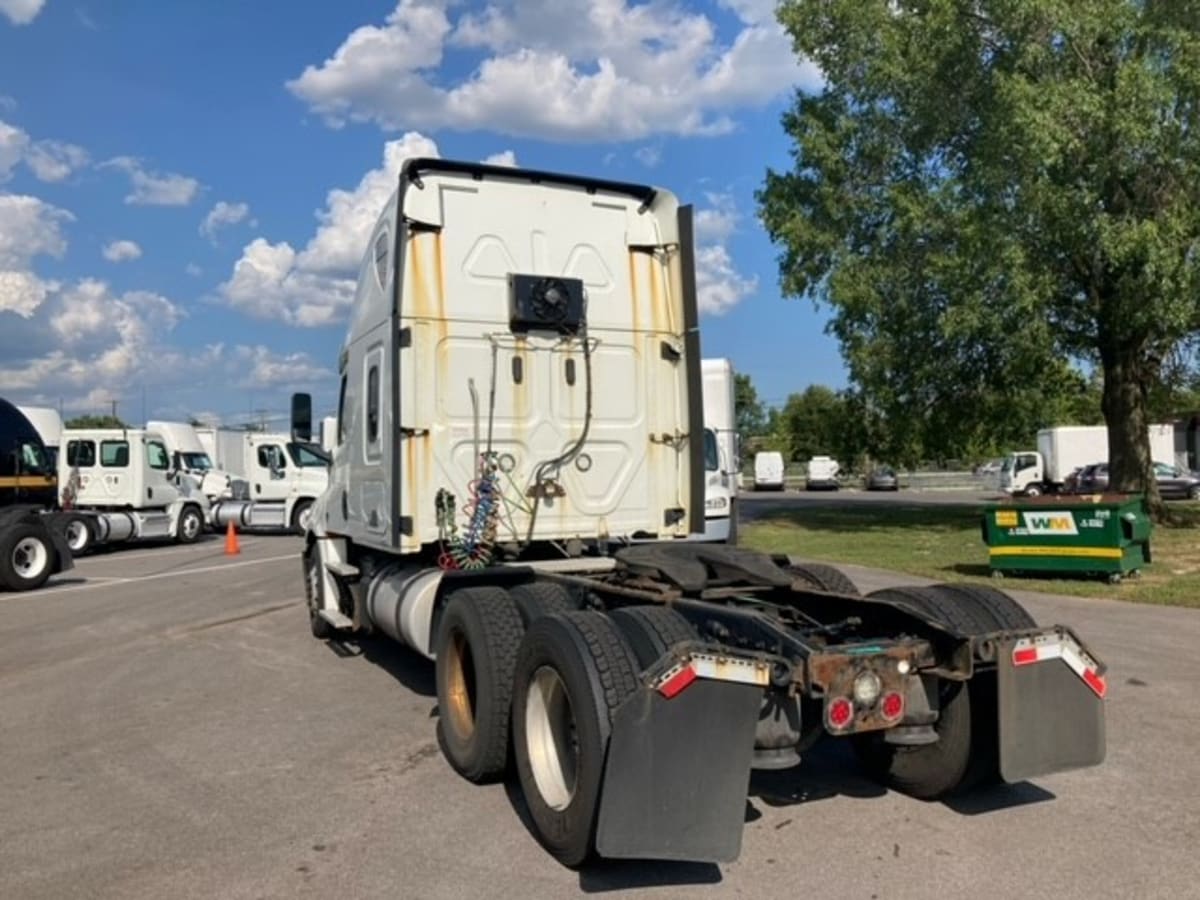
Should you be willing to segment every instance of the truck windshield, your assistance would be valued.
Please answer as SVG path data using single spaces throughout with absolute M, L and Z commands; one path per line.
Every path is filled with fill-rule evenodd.
M 292 442 L 287 445 L 288 452 L 294 464 L 299 467 L 306 467 L 323 468 L 329 465 L 329 458 L 317 452 L 315 448 L 307 445 Z
M 22 472 L 45 475 L 50 473 L 49 465 L 41 445 L 36 443 L 28 442 L 22 442 L 20 451 Z
M 185 467 L 190 471 L 208 471 L 213 468 L 212 463 L 207 453 L 199 452 L 186 452 L 180 454 Z
M 706 471 L 719 471 L 720 467 L 718 446 L 715 432 L 710 429 L 705 429 L 704 434 L 704 447 L 705 467 Z
M 1007 456 L 1003 461 L 1001 467 L 1001 472 L 1006 473 L 1012 473 L 1015 458 L 1012 456 Z

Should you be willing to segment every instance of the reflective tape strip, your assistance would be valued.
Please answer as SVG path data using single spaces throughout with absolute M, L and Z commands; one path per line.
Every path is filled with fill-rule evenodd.
M 677 695 L 698 678 L 735 683 L 751 684 L 764 687 L 768 685 L 770 678 L 770 666 L 762 662 L 708 654 L 695 654 L 672 668 L 661 676 L 653 688 L 668 699 Z
M 1111 559 L 1121 559 L 1124 551 L 1120 548 L 1089 547 L 1025 546 L 990 547 L 989 556 L 1062 556 L 1084 558 Z
M 1012 654 L 1012 664 L 1018 667 L 1060 658 L 1101 698 L 1105 697 L 1107 689 L 1106 679 L 1099 673 L 1097 663 L 1089 657 L 1080 645 L 1069 637 L 1056 634 L 1018 640 L 1014 646 Z

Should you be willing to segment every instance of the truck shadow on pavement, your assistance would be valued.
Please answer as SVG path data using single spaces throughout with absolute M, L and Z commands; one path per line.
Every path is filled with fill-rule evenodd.
M 423 657 L 403 646 L 386 638 L 365 637 L 330 641 L 326 645 L 332 653 L 340 658 L 360 658 L 384 670 L 407 689 L 421 696 L 432 697 L 436 695 L 436 685 L 433 666 Z

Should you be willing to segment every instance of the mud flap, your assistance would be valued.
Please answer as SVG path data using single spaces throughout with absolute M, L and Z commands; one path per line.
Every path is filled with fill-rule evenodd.
M 756 725 L 764 690 L 754 685 L 699 679 L 670 700 L 651 688 L 641 687 L 616 712 L 606 761 L 596 839 L 600 856 L 710 862 L 724 862 L 736 859 L 740 851 Z
M 998 715 L 1000 775 L 1009 784 L 1060 771 L 1097 765 L 1104 761 L 1106 750 L 1103 667 L 1069 634 L 1058 631 L 1033 638 L 1000 642 L 997 664 Z

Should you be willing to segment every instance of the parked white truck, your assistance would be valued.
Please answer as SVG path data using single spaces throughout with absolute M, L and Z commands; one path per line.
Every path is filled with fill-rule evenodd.
M 173 471 L 192 477 L 201 491 L 213 503 L 220 499 L 248 499 L 248 486 L 244 479 L 240 479 L 216 466 L 211 455 L 202 443 L 195 427 L 188 423 L 151 420 L 147 424 L 147 429 L 158 434 L 163 438 L 170 456 Z
M 704 425 L 705 429 L 705 540 L 735 543 L 737 514 L 736 505 L 738 472 L 740 468 L 734 406 L 734 382 L 732 364 L 727 358 L 703 359 L 701 363 Z
M 222 529 L 232 522 L 239 528 L 268 529 L 286 528 L 299 533 L 305 529 L 313 503 L 328 485 L 328 459 L 317 446 L 293 440 L 288 434 L 218 429 L 215 433 L 218 466 L 236 479 L 244 480 L 247 485 L 245 496 L 238 498 L 223 498 L 212 506 L 212 525 Z
M 1014 781 L 1100 762 L 1104 754 L 1104 668 L 1068 627 L 1039 628 L 1014 600 L 990 588 L 946 586 L 878 592 L 863 598 L 842 573 L 715 544 L 679 540 L 704 528 L 703 412 L 691 210 L 661 188 L 444 160 L 407 161 L 364 253 L 347 339 L 339 357 L 339 435 L 327 489 L 314 505 L 302 556 L 309 625 L 316 638 L 379 631 L 435 662 L 439 744 L 450 765 L 472 782 L 500 779 L 513 764 L 537 839 L 564 864 L 579 865 L 592 855 L 726 861 L 739 854 L 750 769 L 791 767 L 822 736 L 850 737 L 871 775 L 921 798 L 939 797 L 980 776 Z M 293 433 L 304 441 L 312 435 L 311 403 L 293 402 Z M 659 536 L 660 542 L 616 547 L 614 535 Z M 316 713 L 352 716 L 352 704 Z M 346 665 L 331 653 L 322 666 Z
M 192 543 L 202 535 L 209 511 L 209 501 L 192 480 L 173 470 L 164 438 L 159 432 L 143 429 L 63 429 L 57 474 L 61 507 L 77 514 L 67 525 L 66 538 L 73 554 L 78 555 L 99 544 L 169 538 L 182 543 Z
M 1000 474 L 1000 489 L 1008 494 L 1034 496 L 1061 492 L 1070 474 L 1080 467 L 1109 461 L 1108 431 L 1106 426 L 1058 426 L 1040 430 L 1037 435 L 1037 450 L 1018 451 L 1010 454 L 1003 461 Z M 1173 462 L 1175 455 L 1175 430 L 1173 424 L 1156 424 L 1149 427 L 1148 431 L 1152 460 Z

